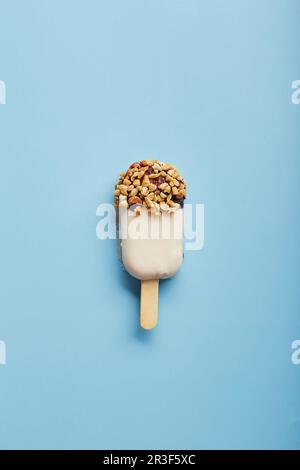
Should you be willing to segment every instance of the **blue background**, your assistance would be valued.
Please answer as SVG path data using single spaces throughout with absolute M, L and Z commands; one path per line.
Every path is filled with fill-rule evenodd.
M 300 106 L 291 104 L 291 82 L 300 78 L 299 41 L 300 2 L 272 0 L 74 0 L 0 0 L 0 78 L 7 83 L 7 104 L 0 107 L 0 212 L 1 216 L 0 271 L 0 338 L 7 344 L 7 365 L 0 367 L 0 448 L 64 448 L 300 448 L 300 366 L 291 365 L 291 342 L 300 337 L 299 299 L 299 238 L 300 234 L 299 185 Z M 205 203 L 205 245 L 202 251 L 186 253 L 184 266 L 176 278 L 161 285 L 159 327 L 152 333 L 138 329 L 139 285 L 123 271 L 117 258 L 115 242 L 96 239 L 96 206 L 112 200 L 113 185 L 119 173 L 133 161 L 152 156 L 176 164 L 189 184 L 189 202 Z

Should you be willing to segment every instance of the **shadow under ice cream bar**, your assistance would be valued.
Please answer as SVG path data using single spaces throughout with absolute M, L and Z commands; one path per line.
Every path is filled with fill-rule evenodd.
M 126 173 L 122 173 L 115 187 L 115 206 L 119 208 L 119 226 L 122 260 L 126 270 L 133 276 L 141 281 L 141 296 L 140 319 L 141 326 L 146 329 L 155 328 L 157 321 L 159 280 L 170 278 L 180 269 L 183 259 L 183 206 L 186 195 L 186 184 L 174 166 L 154 160 L 142 160 L 141 162 L 132 164 Z

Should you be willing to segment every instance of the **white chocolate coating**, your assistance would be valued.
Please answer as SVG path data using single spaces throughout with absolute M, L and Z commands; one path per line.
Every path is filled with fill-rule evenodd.
M 164 279 L 172 277 L 180 269 L 183 259 L 183 210 L 179 209 L 172 213 L 163 213 L 160 215 L 151 215 L 148 211 L 144 211 L 138 216 L 130 216 L 131 211 L 125 208 L 120 215 L 120 224 L 122 260 L 126 270 L 133 276 L 138 279 L 143 280 Z

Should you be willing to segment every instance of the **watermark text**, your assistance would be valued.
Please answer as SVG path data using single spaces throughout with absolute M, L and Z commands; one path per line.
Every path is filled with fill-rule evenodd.
M 6 103 L 6 85 L 4 81 L 2 80 L 0 80 L 0 105 L 5 105 Z
M 300 339 L 298 340 L 294 340 L 291 345 L 291 347 L 293 351 L 291 355 L 291 361 L 293 365 L 300 365 Z
M 291 86 L 294 91 L 293 91 L 291 96 L 291 100 L 294 105 L 299 105 L 300 103 L 300 80 L 294 80 Z
M 185 204 L 183 209 L 179 209 L 171 213 L 167 213 L 162 212 L 159 216 L 150 212 L 143 206 L 116 209 L 112 204 L 102 203 L 97 207 L 96 216 L 101 218 L 96 227 L 96 237 L 101 240 L 111 239 L 152 240 L 185 240 L 185 250 L 190 251 L 197 251 L 202 249 L 204 245 L 204 204 Z
M 6 363 L 6 345 L 4 341 L 0 340 L 0 365 L 5 365 Z

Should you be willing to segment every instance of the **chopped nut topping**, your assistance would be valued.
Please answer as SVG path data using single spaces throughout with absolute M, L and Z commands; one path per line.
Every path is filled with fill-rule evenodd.
M 135 205 L 147 207 L 150 211 L 158 214 L 162 211 L 166 211 L 173 212 L 177 209 L 183 206 L 186 195 L 186 186 L 184 181 L 174 166 L 168 163 L 164 163 L 157 160 L 141 160 L 143 161 L 133 163 L 126 172 L 121 173 L 115 188 L 114 199 L 115 197 L 115 206 L 127 207 Z M 139 215 L 142 211 L 135 208 L 135 215 Z

